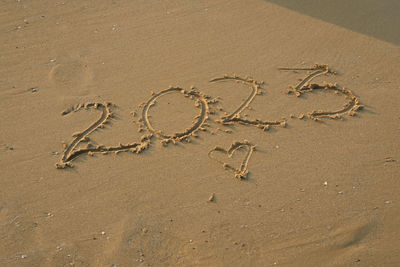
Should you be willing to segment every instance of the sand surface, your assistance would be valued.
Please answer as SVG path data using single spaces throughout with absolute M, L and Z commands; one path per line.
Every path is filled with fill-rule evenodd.
M 257 0 L 241 1 L 156 1 L 128 0 L 52 1 L 2 0 L 0 7 L 0 266 L 400 266 L 400 260 L 400 104 L 400 88 L 399 5 L 397 0 L 373 1 L 346 1 L 270 1 Z M 305 70 L 282 69 L 278 68 L 300 68 Z

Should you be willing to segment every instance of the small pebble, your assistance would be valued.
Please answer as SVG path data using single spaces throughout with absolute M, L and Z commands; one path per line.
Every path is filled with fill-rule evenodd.
M 209 196 L 208 201 L 209 202 L 213 202 L 215 198 L 215 194 L 213 193 Z
M 344 192 L 343 191 L 339 191 L 338 194 L 343 194 Z
M 22 260 L 23 259 L 27 258 L 27 255 L 21 255 Z
M 326 180 L 323 184 L 324 186 L 328 186 L 328 182 Z
M 385 204 L 390 204 L 392 202 L 390 201 L 385 201 Z
M 55 59 L 50 59 L 49 61 L 51 62 L 55 62 L 57 60 Z
M 107 233 L 103 231 L 102 230 L 101 234 L 104 235 Z

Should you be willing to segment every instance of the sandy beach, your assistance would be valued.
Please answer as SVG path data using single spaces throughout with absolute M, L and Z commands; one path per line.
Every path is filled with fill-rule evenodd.
M 387 266 L 400 266 L 400 140 L 400 2 L 393 0 L 318 1 L 314 0 L 185 1 L 125 0 L 51 1 L 3 0 L 0 6 L 0 266 Z

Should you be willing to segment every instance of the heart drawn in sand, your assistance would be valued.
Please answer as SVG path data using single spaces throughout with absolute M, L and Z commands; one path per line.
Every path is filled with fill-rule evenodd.
M 224 168 L 233 171 L 235 175 L 235 177 L 241 180 L 247 178 L 248 172 L 248 168 L 247 170 L 248 163 L 252 154 L 255 149 L 255 146 L 250 143 L 249 141 L 245 140 L 243 141 L 239 141 L 232 143 L 228 150 L 225 149 L 217 146 L 210 151 L 209 150 L 208 156 L 213 160 L 214 160 L 223 165 Z M 242 148 L 246 148 L 247 152 L 241 163 L 239 168 L 236 168 L 220 160 L 212 155 L 216 153 L 214 152 L 219 152 L 224 154 L 229 157 L 227 158 L 232 158 L 233 154 L 238 150 Z

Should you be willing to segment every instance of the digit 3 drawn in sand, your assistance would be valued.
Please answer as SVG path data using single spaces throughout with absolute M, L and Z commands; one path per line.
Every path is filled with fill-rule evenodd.
M 252 125 L 264 130 L 268 130 L 272 125 L 279 125 L 285 127 L 287 122 L 283 121 L 264 121 L 257 119 L 252 120 L 241 118 L 240 114 L 244 109 L 248 107 L 257 95 L 261 94 L 261 87 L 265 82 L 259 82 L 253 79 L 247 77 L 243 78 L 236 75 L 231 76 L 226 74 L 222 77 L 218 77 L 211 80 L 209 82 L 228 81 L 233 81 L 245 83 L 250 85 L 252 90 L 250 94 L 246 100 L 234 111 L 232 113 L 225 116 L 216 121 L 224 125 L 228 125 L 230 124 L 237 123 L 245 125 Z
M 91 143 L 88 143 L 86 148 L 77 149 L 78 145 L 83 142 L 89 142 L 89 135 L 99 128 L 103 128 L 106 123 L 112 116 L 110 108 L 113 105 L 110 103 L 89 103 L 85 104 L 79 104 L 75 107 L 68 109 L 61 114 L 66 115 L 72 111 L 76 112 L 82 108 L 87 109 L 92 108 L 100 110 L 101 112 L 100 118 L 90 125 L 88 128 L 81 132 L 74 133 L 72 137 L 75 137 L 71 143 L 67 145 L 68 144 L 63 143 L 63 150 L 62 156 L 59 162 L 55 164 L 55 167 L 61 169 L 67 167 L 72 167 L 71 161 L 83 154 L 87 154 L 92 155 L 96 152 L 105 154 L 109 152 L 114 152 L 116 153 L 124 151 L 128 151 L 139 153 L 150 145 L 150 141 L 151 135 L 146 135 L 142 136 L 140 143 L 133 143 L 124 145 L 120 144 L 117 146 L 112 147 L 98 146 L 94 147 Z
M 234 172 L 235 177 L 241 180 L 247 178 L 248 172 L 248 164 L 254 150 L 255 150 L 255 146 L 250 143 L 249 141 L 245 140 L 240 142 L 239 141 L 232 143 L 228 150 L 224 150 L 226 149 L 217 146 L 210 151 L 209 151 L 208 155 L 210 159 L 214 160 L 223 165 L 224 168 L 230 170 Z M 242 148 L 247 148 L 247 153 L 241 163 L 239 168 L 236 168 L 232 166 L 225 162 L 221 161 L 214 157 L 213 158 L 213 153 L 217 152 L 221 152 L 227 155 L 229 157 L 227 158 L 232 158 L 233 154 L 238 150 Z
M 298 85 L 289 89 L 288 92 L 290 94 L 294 93 L 298 97 L 305 93 L 311 92 L 314 90 L 325 90 L 332 91 L 337 94 L 342 94 L 350 99 L 342 108 L 336 111 L 325 111 L 323 110 L 313 111 L 307 114 L 307 117 L 316 121 L 318 121 L 322 118 L 326 118 L 339 119 L 343 115 L 348 114 L 346 115 L 354 116 L 357 111 L 363 108 L 363 106 L 359 104 L 359 99 L 353 95 L 353 93 L 349 90 L 344 88 L 340 88 L 335 82 L 334 84 L 325 82 L 321 85 L 313 83 L 310 83 L 314 78 L 321 75 L 325 75 L 329 73 L 336 74 L 336 73 L 329 69 L 328 65 L 322 64 L 316 64 L 310 68 L 279 68 L 279 70 L 300 70 L 311 71 L 311 73 L 301 80 Z
M 165 145 L 172 141 L 175 145 L 177 141 L 182 141 L 184 140 L 189 141 L 190 136 L 197 137 L 196 133 L 200 130 L 205 130 L 204 126 L 206 121 L 208 120 L 209 108 L 208 104 L 210 101 L 210 97 L 203 94 L 197 91 L 192 87 L 190 91 L 187 91 L 182 88 L 178 87 L 170 87 L 152 95 L 150 99 L 144 104 L 141 116 L 138 125 L 140 130 L 143 127 L 152 134 L 161 139 L 161 143 Z M 195 120 L 193 124 L 182 132 L 177 132 L 172 135 L 168 135 L 159 130 L 154 129 L 149 119 L 149 111 L 152 106 L 155 105 L 157 99 L 166 94 L 170 93 L 173 92 L 178 92 L 187 97 L 195 101 L 195 106 L 201 108 L 200 114 L 194 118 Z

